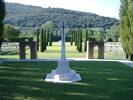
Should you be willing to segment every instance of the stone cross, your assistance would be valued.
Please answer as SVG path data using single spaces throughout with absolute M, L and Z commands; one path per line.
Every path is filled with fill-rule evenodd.
M 65 44 L 65 40 L 64 27 L 64 21 L 63 19 L 61 24 L 62 30 L 61 35 L 62 39 L 61 37 L 62 40 L 61 43 L 61 60 L 65 61 L 66 59 Z
M 61 46 L 61 57 L 58 62 L 57 68 L 54 70 L 53 69 L 49 75 L 48 73 L 45 79 L 45 81 L 59 83 L 70 83 L 75 82 L 81 80 L 81 79 L 80 75 L 75 72 L 77 71 L 72 70 L 69 66 L 69 62 L 66 58 L 65 51 L 65 40 L 64 25 L 64 20 L 62 20 L 61 27 L 62 28 L 61 33 L 61 39 L 62 37 Z

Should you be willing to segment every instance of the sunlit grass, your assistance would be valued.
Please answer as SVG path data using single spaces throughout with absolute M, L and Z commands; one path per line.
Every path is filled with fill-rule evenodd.
M 73 62 L 75 61 L 71 62 L 70 63 L 71 68 L 76 70 L 76 72 L 80 74 L 82 78 L 82 80 L 78 82 L 70 84 L 65 84 L 49 83 L 44 81 L 44 79 L 48 73 L 50 73 L 52 69 L 55 69 L 57 65 L 57 62 L 4 62 L 0 64 L 0 100 L 132 100 L 133 96 L 133 69 L 129 67 L 126 65 L 116 62 L 94 62 L 96 61 L 90 62 L 85 61 L 81 62 Z
M 54 44 L 53 42 L 53 46 L 47 46 L 47 50 L 44 52 L 38 52 L 37 55 L 38 53 L 38 58 L 58 58 L 60 57 L 60 53 L 61 49 L 60 44 L 59 42 L 55 42 Z M 76 46 L 72 45 L 74 46 L 69 45 L 71 44 L 67 42 L 66 45 L 66 56 L 69 58 L 86 58 L 87 53 L 83 51 L 84 52 L 79 52 L 76 50 Z M 119 54 L 115 55 L 116 54 L 110 54 L 105 52 L 105 59 L 124 59 L 125 57 Z M 19 59 L 19 55 L 0 55 L 0 58 L 17 59 Z M 27 55 L 26 56 L 29 60 L 30 56 L 30 51 L 29 48 L 26 52 Z M 94 57 L 95 58 L 97 58 L 98 54 L 97 55 L 97 50 L 95 50 Z M 84 46 L 83 47 L 84 49 Z

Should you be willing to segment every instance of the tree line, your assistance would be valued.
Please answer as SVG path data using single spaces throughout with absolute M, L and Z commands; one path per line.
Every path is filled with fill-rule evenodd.
M 124 50 L 126 54 L 126 58 L 132 60 L 133 62 L 133 0 L 121 0 L 120 16 L 120 30 L 119 28 L 120 32 L 121 42 Z
M 63 14 L 66 26 L 64 27 L 69 28 L 92 28 L 97 27 L 104 28 L 106 29 L 111 27 L 109 26 L 114 26 L 119 25 L 119 20 L 118 20 L 114 18 L 105 17 L 96 15 L 96 14 L 91 13 L 87 13 L 78 11 L 69 10 L 58 8 L 44 8 L 32 6 L 25 5 L 19 4 L 10 3 L 6 3 L 6 9 L 7 15 L 5 19 L 5 23 L 8 24 L 10 24 L 18 27 L 22 30 L 27 30 L 31 28 L 40 27 L 45 23 L 50 20 L 52 20 L 54 25 L 54 28 L 60 29 L 59 24 L 60 21 L 62 17 Z
M 79 28 L 75 30 L 75 27 L 69 27 L 68 36 L 70 38 L 71 44 L 72 46 L 74 41 L 76 46 L 77 46 L 77 50 L 80 52 L 82 51 L 82 47 L 83 37 L 84 39 L 84 50 L 87 50 L 85 49 L 86 45 L 86 41 L 88 40 L 93 41 L 103 41 L 103 39 L 110 39 L 110 42 L 112 37 L 113 41 L 118 41 L 119 34 L 120 36 L 120 40 L 122 44 L 124 50 L 127 58 L 131 60 L 133 60 L 133 25 L 133 1 L 131 0 L 121 0 L 120 17 L 120 23 L 119 27 L 115 27 L 118 25 L 115 25 L 109 28 L 102 27 L 102 29 L 100 29 L 100 31 L 96 29 L 95 32 L 93 28 L 97 28 L 95 27 L 91 27 L 91 31 L 90 29 L 89 31 L 87 26 L 87 30 L 81 30 L 86 28 L 84 27 L 77 27 Z M 13 28 L 13 27 L 6 26 L 10 29 L 5 30 L 4 26 L 3 21 L 5 17 L 5 5 L 3 1 L 4 0 L 1 0 L 0 3 L 0 38 L 0 46 L 4 38 L 4 36 L 5 35 L 7 37 L 4 32 L 6 30 L 6 31 L 10 33 L 13 31 L 9 30 Z M 50 29 L 40 29 L 41 31 L 42 32 L 38 31 L 37 30 L 37 34 L 41 34 L 42 35 L 37 35 L 37 41 L 41 41 L 39 39 L 40 36 L 43 41 L 42 40 L 40 44 L 43 45 L 43 44 L 47 44 L 47 39 L 46 38 L 48 34 L 49 33 L 50 33 L 56 36 L 58 33 L 56 29 L 56 32 L 52 31 L 53 33 L 50 32 Z M 61 9 L 57 12 L 64 13 L 62 12 L 63 10 Z M 83 13 L 77 12 L 80 13 L 82 17 L 85 13 Z M 16 29 L 15 31 L 20 33 L 21 32 Z M 44 51 L 46 49 L 42 46 L 44 48 L 40 50 Z M 18 36 L 18 34 L 14 34 L 13 36 Z M 49 11 L 51 11 L 51 9 L 46 9 Z M 52 38 L 49 38 L 49 40 L 50 42 L 50 39 L 53 40 Z M 10 35 L 7 39 L 9 40 Z M 105 30 L 108 32 L 106 34 Z M 103 34 L 104 32 L 105 32 L 105 34 Z M 3 32 L 5 34 L 3 35 Z M 49 26 L 51 25 L 50 23 Z M 45 27 L 46 28 L 47 24 Z M 66 11 L 65 9 L 64 11 Z M 51 29 L 53 29 L 52 27 Z M 45 41 L 46 43 L 44 43 Z M 82 21 L 82 18 L 81 19 Z M 69 34 L 70 33 L 72 34 Z
M 60 31 L 61 30 L 54 30 L 53 24 L 52 21 L 48 21 L 39 28 L 37 29 L 31 30 L 27 33 L 24 36 L 23 34 L 25 33 L 21 33 L 20 29 L 17 28 L 17 27 L 7 24 L 4 25 L 4 36 L 3 34 L 4 41 L 15 42 L 21 42 L 26 40 L 24 39 L 30 39 L 31 41 L 31 38 L 37 41 L 37 44 L 40 45 L 40 48 L 41 52 L 46 51 L 46 48 L 48 45 L 51 46 L 53 41 L 54 42 L 61 40 Z M 114 26 L 107 30 L 105 30 L 101 28 L 86 29 L 78 28 L 67 29 L 65 30 L 66 34 L 66 41 L 71 43 L 71 45 L 73 45 L 75 41 L 75 45 L 77 46 L 77 49 L 80 53 L 82 50 L 82 45 L 83 43 L 85 47 L 84 50 L 85 52 L 86 50 L 87 41 L 86 43 L 85 40 L 88 41 L 97 41 L 118 42 L 119 35 L 118 28 L 119 27 Z M 39 51 L 39 45 L 38 47 L 37 47 Z

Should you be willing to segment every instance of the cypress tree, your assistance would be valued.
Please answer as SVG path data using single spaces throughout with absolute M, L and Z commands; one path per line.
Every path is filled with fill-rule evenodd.
M 50 32 L 49 35 L 49 46 L 52 46 L 52 32 Z
M 2 39 L 4 25 L 3 22 L 3 21 L 5 17 L 5 4 L 3 0 L 0 0 L 0 48 L 1 48 L 3 37 Z
M 76 36 L 77 34 L 76 39 L 76 43 L 77 49 L 79 52 L 79 33 L 80 35 L 79 30 L 77 30 Z
M 44 48 L 43 43 L 44 40 L 43 29 L 41 29 L 41 36 L 40 34 L 41 38 L 40 48 L 40 52 L 44 52 Z
M 73 42 L 74 34 L 72 30 L 71 35 L 71 41 L 70 45 L 73 45 Z
M 82 52 L 82 30 L 79 30 L 79 41 L 78 46 L 79 44 L 79 50 L 78 48 L 79 52 Z
M 38 28 L 37 30 L 37 51 L 39 51 L 39 37 L 40 33 L 38 32 L 40 32 Z
M 121 0 L 120 16 L 120 28 L 119 30 L 120 34 L 121 42 L 127 58 L 128 58 L 133 61 L 133 0 Z
M 47 30 L 44 30 L 43 39 L 44 37 L 43 46 L 43 52 L 46 51 L 47 45 Z
M 74 45 L 76 46 L 76 30 L 74 28 L 73 40 Z
M 47 29 L 45 35 L 46 35 L 45 39 L 46 37 L 46 44 L 48 47 L 49 39 L 49 29 Z
M 86 30 L 85 34 L 84 47 L 84 51 L 87 51 L 87 47 L 88 35 L 88 30 Z
M 77 29 L 74 34 L 74 35 L 75 47 L 77 44 Z
M 82 30 L 78 30 L 77 33 L 77 50 L 80 52 L 82 52 Z

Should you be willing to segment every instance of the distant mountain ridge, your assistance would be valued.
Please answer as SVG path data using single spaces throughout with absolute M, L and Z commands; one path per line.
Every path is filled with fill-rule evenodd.
M 99 16 L 95 14 L 91 13 L 82 12 L 78 11 L 69 10 L 58 8 L 44 8 L 33 6 L 26 5 L 14 3 L 6 3 L 6 7 L 7 15 L 5 21 L 5 23 L 11 24 L 15 26 L 22 28 L 20 29 L 25 29 L 25 28 L 29 29 L 30 28 L 39 27 L 43 24 L 50 20 L 52 20 L 55 28 L 58 28 L 60 20 L 62 19 L 62 15 L 64 18 L 66 27 L 69 28 L 93 28 L 97 27 L 104 28 L 109 28 L 110 26 L 117 25 L 119 24 L 119 20 L 118 20 L 114 18 Z

